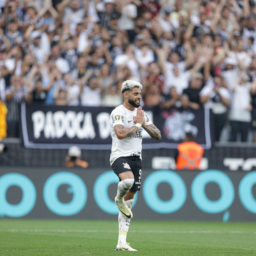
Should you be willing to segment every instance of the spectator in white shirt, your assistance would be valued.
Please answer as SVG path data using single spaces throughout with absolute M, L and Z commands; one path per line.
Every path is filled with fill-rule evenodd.
M 120 30 L 124 30 L 127 31 L 130 39 L 133 37 L 134 33 L 135 22 L 134 21 L 137 16 L 137 7 L 133 2 L 132 0 L 131 1 L 127 1 L 122 7 L 121 14 L 118 24 Z
M 228 111 L 230 104 L 230 94 L 227 88 L 226 83 L 223 77 L 221 76 L 216 76 L 212 79 L 210 79 L 200 93 L 200 97 L 201 103 L 206 105 L 207 106 L 212 109 L 213 117 L 215 140 L 219 142 L 221 135 L 222 131 L 225 126 L 227 122 L 227 117 Z
M 237 63 L 235 59 L 230 57 L 227 57 L 225 60 L 224 71 L 223 69 L 222 74 L 227 84 L 227 88 L 230 90 L 228 91 L 232 91 L 232 88 L 236 82 L 238 78 L 238 71 L 239 71 L 237 67 Z
M 115 66 L 117 67 L 121 65 L 127 65 L 130 69 L 132 73 L 133 77 L 135 77 L 137 81 L 138 80 L 140 79 L 139 67 L 140 69 L 137 59 L 135 58 L 134 51 L 134 46 L 132 45 L 128 45 L 125 49 L 125 50 L 124 54 L 121 54 L 116 57 L 114 63 Z
M 50 44 L 48 36 L 46 33 L 41 33 L 41 32 L 37 30 L 32 32 L 30 37 L 31 39 L 30 49 L 32 53 L 36 58 L 38 63 L 41 64 L 42 64 L 45 58 L 49 55 L 50 51 Z
M 251 58 L 247 51 L 245 49 L 243 39 L 239 37 L 237 37 L 236 44 L 234 47 L 233 51 L 229 52 L 230 57 L 235 59 L 237 62 L 240 68 L 244 69 L 248 67 L 251 61 Z
M 13 77 L 12 75 L 11 83 L 10 87 L 6 90 L 6 100 L 9 101 L 13 101 L 19 103 L 23 101 L 26 93 L 24 85 L 24 81 L 23 81 L 22 77 L 15 75 Z
M 147 43 L 142 43 L 139 47 L 135 48 L 135 57 L 142 68 L 145 69 L 149 63 L 153 62 L 155 60 L 154 55 L 154 53 Z
M 239 139 L 243 142 L 247 142 L 250 127 L 251 117 L 251 107 L 250 84 L 248 81 L 249 77 L 248 76 L 245 72 L 241 72 L 239 75 L 239 79 L 237 83 L 233 85 L 232 92 L 232 97 L 230 113 L 229 120 L 230 118 L 231 132 L 231 136 L 230 140 L 233 141 L 239 141 Z
M 65 74 L 70 71 L 70 69 L 68 61 L 64 59 L 61 55 L 60 49 L 60 45 L 57 43 L 52 44 L 51 53 L 49 57 L 55 64 L 59 71 L 63 74 Z
M 23 41 L 23 37 L 21 31 L 19 31 L 18 21 L 13 19 L 12 21 L 11 19 L 9 23 L 8 23 L 6 36 L 9 40 L 12 46 L 17 43 L 21 44 Z
M 171 19 L 170 15 L 171 13 L 171 9 L 167 8 L 166 8 L 163 13 L 161 18 L 160 16 L 159 19 L 159 23 L 161 27 L 165 32 L 169 32 L 172 31 L 173 28 Z
M 76 25 L 82 21 L 83 19 L 84 14 L 84 10 L 81 5 L 79 0 L 72 0 L 69 5 L 65 10 L 63 19 L 64 21 L 64 23 L 68 23 L 69 25 L 70 31 L 73 36 L 75 33 Z
M 100 81 L 98 77 L 94 75 L 92 75 L 88 80 L 88 81 L 87 85 L 84 85 L 83 89 L 82 87 L 81 101 L 81 105 L 84 106 L 100 106 L 101 104 L 101 93 L 102 87 Z
M 82 53 L 89 49 L 90 44 L 88 38 L 88 34 L 86 30 L 84 30 L 83 25 L 85 23 L 78 23 L 76 27 L 77 47 L 77 49 L 78 53 Z
M 248 40 L 249 38 L 253 38 L 254 39 L 253 42 L 255 47 L 256 45 L 256 21 L 255 17 L 252 16 L 250 17 L 246 20 L 245 21 L 245 26 L 243 30 L 243 35 L 242 35 L 245 46 L 247 47 L 249 46 L 248 44 Z
M 166 96 L 169 92 L 171 87 L 175 87 L 177 91 L 177 92 L 180 96 L 185 88 L 186 89 L 188 86 L 189 81 L 190 77 L 190 73 L 189 71 L 185 71 L 185 72 L 179 69 L 178 65 L 174 65 L 172 68 L 172 72 L 168 72 L 168 74 L 164 77 L 166 77 L 165 82 L 164 94 L 166 94 Z
M 68 105 L 72 106 L 76 106 L 79 105 L 80 89 L 79 82 L 72 78 L 71 74 L 66 74 L 64 77 L 64 78 L 66 85 L 67 97 Z

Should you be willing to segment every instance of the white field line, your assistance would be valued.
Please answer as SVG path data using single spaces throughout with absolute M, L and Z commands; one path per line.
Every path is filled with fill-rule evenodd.
M 240 231 L 236 230 L 232 231 L 212 230 L 131 230 L 130 233 L 156 233 L 163 234 L 255 234 L 256 236 L 256 232 L 252 231 Z M 84 229 L 85 230 L 77 229 L 16 229 L 10 228 L 8 229 L 0 229 L 0 232 L 22 233 L 74 233 L 116 233 L 119 231 L 112 230 L 108 230 L 92 229 L 88 230 Z

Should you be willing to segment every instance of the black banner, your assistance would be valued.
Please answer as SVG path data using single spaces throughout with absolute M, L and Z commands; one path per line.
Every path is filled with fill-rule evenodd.
M 79 106 L 75 107 L 67 106 L 50 106 L 31 104 L 29 105 L 21 104 L 21 117 L 22 135 L 24 146 L 28 148 L 68 148 L 72 145 L 77 144 L 83 149 L 111 149 L 111 131 L 109 119 L 113 107 L 85 107 Z M 192 131 L 196 136 L 196 141 L 201 144 L 204 148 L 211 148 L 211 136 L 210 113 L 209 109 L 201 109 L 194 111 L 191 110 L 181 111 L 174 109 L 166 110 L 156 109 L 145 110 L 149 115 L 154 123 L 162 131 L 162 138 L 161 142 L 151 139 L 148 134 L 144 131 L 143 136 L 144 149 L 171 148 L 176 148 L 177 143 L 181 142 L 184 137 L 186 131 Z

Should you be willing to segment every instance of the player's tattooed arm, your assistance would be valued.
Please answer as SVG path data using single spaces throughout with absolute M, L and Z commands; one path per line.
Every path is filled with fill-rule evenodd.
M 161 140 L 161 133 L 159 129 L 153 124 L 149 124 L 151 125 L 144 125 L 142 126 L 146 131 L 152 138 L 157 140 Z
M 118 138 L 119 139 L 123 139 L 132 135 L 136 133 L 136 132 L 139 128 L 137 126 L 133 126 L 130 128 L 126 128 L 122 125 L 115 125 L 114 128 L 114 130 Z

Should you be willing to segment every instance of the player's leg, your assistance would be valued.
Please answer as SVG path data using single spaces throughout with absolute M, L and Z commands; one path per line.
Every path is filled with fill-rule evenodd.
M 129 159 L 125 157 L 121 157 L 117 159 L 116 159 L 114 163 L 113 162 L 112 167 L 114 171 L 118 176 L 120 180 L 117 187 L 117 193 L 115 199 L 115 201 L 120 211 L 121 212 L 128 218 L 132 218 L 132 214 L 131 209 L 127 207 L 126 203 L 124 202 L 124 198 L 127 193 L 133 185 L 134 183 L 134 176 L 131 170 L 131 168 L 129 164 Z
M 125 215 L 120 212 L 119 213 L 118 220 L 119 228 L 118 243 L 116 249 L 117 250 L 138 251 L 134 249 L 128 244 L 127 243 L 126 238 L 127 240 L 127 234 L 129 230 L 131 219 L 132 218 L 127 218 Z M 126 204 L 129 208 L 130 210 L 132 207 L 133 199 L 136 192 L 132 191 L 130 191 L 126 194 L 125 198 L 125 202 Z
M 140 190 L 141 186 L 141 177 L 142 173 L 141 168 L 141 160 L 136 158 L 135 157 L 131 163 L 131 165 L 135 181 L 132 187 L 129 191 L 125 196 L 125 202 L 127 206 L 131 209 L 132 207 L 134 197 L 136 192 Z M 137 251 L 138 250 L 132 248 L 127 242 L 126 240 L 130 225 L 131 220 L 121 213 L 119 213 L 118 219 L 119 225 L 119 229 L 118 244 L 116 248 L 116 250 L 118 250 Z
M 118 184 L 116 198 L 119 200 L 123 199 L 126 195 L 132 186 L 133 186 L 134 182 L 134 176 L 132 172 L 131 171 L 127 172 L 128 171 L 120 173 L 118 174 L 120 181 Z

